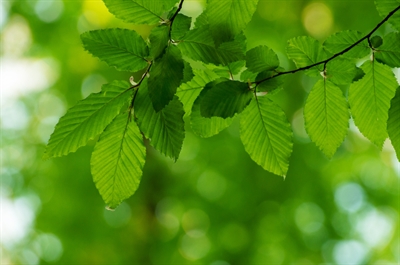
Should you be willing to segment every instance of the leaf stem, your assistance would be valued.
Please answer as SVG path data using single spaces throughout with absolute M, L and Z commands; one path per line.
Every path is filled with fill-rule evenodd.
M 153 61 L 149 61 L 149 65 L 144 73 L 138 83 L 130 87 L 129 90 L 131 89 L 135 89 L 136 88 L 133 98 L 130 105 L 129 110 L 130 112 L 133 109 L 135 100 L 140 86 L 143 81 L 146 77 L 148 73 L 149 73 L 153 63 Z
M 346 53 L 356 46 L 362 42 L 367 39 L 370 45 L 370 38 L 372 35 L 374 33 L 386 22 L 399 10 L 400 10 L 400 4 L 399 6 L 389 13 L 381 22 L 377 24 L 375 28 L 365 36 L 357 41 L 347 48 L 325 60 L 300 68 L 297 69 L 279 73 L 270 77 L 265 78 L 261 80 L 252 83 L 256 85 L 256 87 L 260 84 L 264 82 L 283 75 L 296 73 L 302 71 L 307 70 L 311 68 L 319 65 L 324 64 L 324 70 L 326 67 L 327 63 L 328 63 L 332 60 Z

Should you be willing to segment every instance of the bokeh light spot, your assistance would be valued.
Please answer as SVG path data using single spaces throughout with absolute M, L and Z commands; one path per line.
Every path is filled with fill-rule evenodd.
M 211 244 L 207 237 L 202 237 L 194 238 L 187 235 L 184 235 L 181 240 L 179 250 L 182 256 L 187 259 L 195 261 L 204 257 L 207 255 L 211 248 Z
M 296 209 L 295 214 L 295 220 L 296 224 L 301 231 L 307 234 L 310 234 L 316 232 L 321 228 L 325 218 L 324 213 L 320 207 L 314 203 L 308 202 L 309 203 L 304 203 L 302 204 Z
M 61 241 L 54 235 L 52 234 L 42 234 L 37 237 L 37 238 L 34 244 L 35 249 L 38 254 L 39 254 L 40 258 L 47 262 L 53 262 L 58 260 L 61 256 L 63 252 L 63 249 Z
M 336 189 L 335 194 L 335 201 L 339 208 L 350 213 L 356 212 L 357 211 L 363 206 L 364 202 L 364 197 L 365 197 L 363 189 L 359 184 L 355 183 L 345 183 L 341 185 Z
M 182 226 L 187 235 L 191 236 L 196 238 L 204 236 L 209 228 L 210 222 L 208 215 L 203 211 L 198 209 L 191 209 L 189 210 L 183 214 L 182 219 Z
M 127 203 L 123 202 L 114 210 L 116 211 L 110 211 L 106 209 L 104 209 L 103 215 L 105 220 L 108 225 L 115 228 L 123 226 L 127 224 L 131 218 L 131 209 L 130 207 Z
M 38 0 L 36 3 L 35 8 L 35 12 L 39 19 L 47 23 L 50 23 L 55 21 L 60 18 L 63 12 L 64 8 L 64 4 L 62 0 Z
M 365 264 L 364 261 L 366 257 L 368 249 L 361 243 L 355 240 L 347 240 L 345 241 L 341 241 L 337 243 L 334 247 L 333 252 L 333 257 L 336 262 L 336 264 L 349 264 L 354 265 Z
M 326 37 L 331 33 L 333 26 L 334 20 L 333 22 L 333 17 L 332 12 L 329 7 L 323 3 L 315 2 L 306 6 L 303 10 L 302 17 L 302 21 L 305 28 L 309 33 L 309 34 L 318 39 Z

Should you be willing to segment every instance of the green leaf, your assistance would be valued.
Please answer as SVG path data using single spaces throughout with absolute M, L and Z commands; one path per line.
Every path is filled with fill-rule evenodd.
M 142 136 L 135 122 L 130 122 L 130 117 L 128 111 L 116 117 L 113 122 L 109 125 L 101 136 L 94 149 L 91 160 L 91 170 L 95 184 L 105 202 L 109 208 L 114 209 L 125 199 L 134 194 L 138 187 L 141 179 L 143 167 L 145 163 L 146 151 Z
M 93 139 L 103 131 L 106 127 L 120 112 L 122 107 L 129 102 L 132 96 L 132 90 L 128 90 L 130 83 L 123 81 L 114 81 L 110 84 L 103 85 L 101 92 L 89 95 L 86 99 L 79 101 L 74 107 L 70 108 L 66 114 L 61 118 L 56 126 L 47 146 L 44 158 L 57 157 L 65 155 L 71 152 L 75 152 L 79 147 L 83 146 L 91 139 Z
M 246 67 L 251 71 L 255 73 L 257 73 L 265 71 L 270 71 L 275 69 L 279 67 L 279 60 L 275 52 L 271 49 L 266 46 L 258 46 L 246 52 Z
M 232 41 L 223 43 L 217 48 L 217 52 L 219 56 L 220 59 L 219 59 L 222 64 L 225 65 L 245 59 L 246 42 L 246 38 L 243 33 L 236 36 L 236 38 Z
M 262 92 L 268 92 L 269 94 L 274 93 L 279 91 L 279 88 L 282 88 L 287 75 L 282 75 L 265 81 L 261 83 L 257 86 L 257 91 Z M 258 74 L 256 78 L 256 81 L 264 80 L 266 78 L 276 75 L 284 70 L 283 68 L 280 68 L 279 71 L 265 71 Z
M 138 92 L 134 107 L 135 114 L 137 118 L 139 127 L 146 137 L 146 138 L 150 139 L 150 143 L 152 146 L 163 154 L 175 160 L 176 161 L 178 159 L 182 146 L 185 135 L 184 130 L 184 123 L 183 119 L 184 113 L 183 106 L 177 97 L 170 101 L 168 105 L 159 112 L 155 112 L 147 90 L 147 80 L 144 80 Z
M 327 65 L 326 68 L 326 72 L 325 74 L 327 79 L 337 85 L 346 85 L 352 83 L 357 73 L 357 69 L 354 62 L 351 61 L 346 59 L 339 58 L 335 58 L 335 59 L 330 61 Z
M 249 0 L 245 1 L 241 0 L 208 0 L 208 4 L 206 10 L 206 12 L 212 35 L 218 46 L 221 43 L 233 40 L 235 36 L 245 29 L 247 25 L 250 21 L 253 15 L 257 8 L 258 0 Z
M 193 132 L 197 135 L 201 137 L 206 138 L 216 135 L 224 129 L 230 126 L 233 120 L 232 118 L 224 119 L 220 117 L 216 117 L 206 118 L 201 116 L 200 110 L 200 106 L 203 99 L 204 94 L 215 85 L 221 82 L 217 80 L 207 84 L 201 92 L 197 99 L 194 102 L 191 114 L 191 125 Z
M 351 85 L 349 91 L 349 102 L 353 118 L 355 123 L 360 130 L 362 134 L 379 147 L 381 148 L 387 136 L 387 130 L 388 111 L 390 107 L 390 100 L 394 97 L 396 89 L 398 86 L 397 82 L 390 67 L 379 63 L 375 61 L 366 61 L 361 67 L 365 74 L 363 78 Z
M 149 54 L 148 47 L 142 38 L 134 31 L 116 28 L 114 29 L 108 29 L 91 31 L 81 34 L 81 38 L 84 48 L 92 54 L 108 64 L 108 65 L 113 66 L 118 70 L 123 71 L 130 71 L 134 72 L 145 68 L 148 64 L 146 58 Z
M 191 115 L 191 110 L 194 102 L 206 84 L 211 82 L 217 79 L 219 77 L 215 73 L 209 70 L 203 70 L 193 69 L 194 73 L 194 76 L 192 80 L 188 82 L 181 85 L 177 90 L 176 94 L 179 98 L 182 103 L 183 103 L 185 112 L 185 116 Z
M 161 1 L 157 0 L 103 0 L 109 11 L 113 14 L 118 18 L 130 23 L 139 24 L 156 24 L 164 20 L 162 17 L 163 13 L 171 9 L 179 0 L 165 0 Z
M 173 98 L 177 89 L 180 85 L 182 81 L 183 77 L 184 64 L 179 50 L 175 45 L 170 45 L 166 50 L 165 54 L 159 59 L 156 59 L 151 69 L 150 76 L 148 82 L 148 86 L 149 94 L 156 112 L 162 110 Z
M 220 60 L 213 40 L 210 34 L 208 26 L 205 26 L 200 28 L 194 29 L 188 32 L 184 37 L 178 46 L 184 56 L 186 56 L 196 61 L 200 61 L 206 63 L 219 64 Z
M 377 60 L 392 67 L 400 67 L 400 33 L 396 32 L 392 32 L 385 36 L 383 41 L 383 45 L 380 46 L 375 54 Z
M 312 140 L 328 158 L 332 157 L 345 138 L 348 130 L 350 116 L 347 101 L 339 87 L 338 87 L 331 82 L 324 80 L 320 80 L 315 84 L 310 93 L 305 104 L 304 111 L 304 115 L 307 132 Z
M 241 115 L 240 134 L 246 151 L 254 161 L 265 169 L 273 173 L 281 176 L 285 176 L 287 172 L 289 163 L 289 159 L 292 152 L 293 142 L 293 135 L 290 124 L 287 119 L 282 109 L 270 100 L 268 96 L 264 96 L 252 100 L 250 104 Z
M 195 28 L 199 28 L 204 26 L 209 25 L 207 14 L 206 10 L 204 10 L 196 19 L 194 24 L 195 26 Z
M 188 82 L 193 79 L 194 75 L 193 70 L 191 66 L 188 62 L 184 61 L 184 65 L 183 76 L 184 76 L 182 82 L 183 83 L 184 83 Z
M 208 90 L 204 95 L 200 105 L 200 110 L 203 117 L 209 118 L 215 116 L 224 118 L 233 117 L 237 113 L 242 112 L 250 102 L 252 95 L 252 91 L 249 89 L 248 84 L 240 82 L 241 81 L 226 80 L 215 85 Z
M 375 0 L 375 4 L 377 9 L 379 13 L 382 17 L 386 17 L 388 14 L 400 6 L 400 0 Z M 399 9 L 388 21 L 395 29 L 400 30 L 400 14 Z
M 301 36 L 292 39 L 288 41 L 287 51 L 288 57 L 294 61 L 297 68 L 307 67 L 321 61 L 325 59 L 325 55 L 322 48 L 321 44 L 316 40 L 310 37 L 306 36 Z M 319 65 L 309 70 L 312 75 L 317 76 L 323 69 L 323 65 Z
M 181 14 L 178 14 L 174 20 L 172 26 L 171 36 L 173 40 L 178 41 L 182 39 L 186 34 L 189 30 L 191 26 L 191 18 Z
M 395 97 L 392 99 L 391 104 L 388 115 L 389 116 L 387 124 L 387 129 L 389 137 L 394 148 L 396 152 L 398 160 L 400 161 L 400 87 L 398 88 L 397 88 Z
M 158 58 L 164 51 L 168 44 L 169 38 L 169 33 L 170 27 L 166 25 L 160 25 L 160 26 L 153 28 L 151 32 L 149 37 L 150 43 L 150 56 L 153 58 Z
M 376 35 L 377 36 L 373 36 L 370 40 L 371 43 L 373 48 L 378 48 L 383 44 L 383 40 L 380 36 Z
M 323 44 L 324 48 L 334 55 L 346 49 L 365 36 L 360 32 L 352 30 L 347 31 L 342 31 L 334 34 L 327 38 L 327 39 Z M 350 58 L 356 58 L 354 59 L 362 58 L 370 54 L 371 50 L 366 39 L 364 41 L 357 45 L 349 51 L 342 55 L 343 57 Z

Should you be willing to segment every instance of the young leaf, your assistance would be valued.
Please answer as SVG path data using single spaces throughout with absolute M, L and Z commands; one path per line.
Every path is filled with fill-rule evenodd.
M 315 84 L 310 93 L 305 104 L 304 111 L 304 115 L 307 132 L 312 140 L 328 158 L 332 157 L 345 138 L 348 129 L 350 116 L 347 101 L 339 87 L 326 80 L 320 80 Z
M 265 169 L 273 173 L 281 176 L 285 176 L 287 172 L 289 163 L 289 158 L 292 152 L 293 140 L 293 135 L 290 124 L 287 120 L 286 116 L 282 109 L 269 99 L 267 95 L 252 100 L 250 104 L 241 115 L 240 134 L 246 151 L 254 161 Z
M 383 43 L 377 50 L 375 54 L 377 60 L 392 67 L 400 67 L 400 33 L 396 32 L 392 32 L 385 36 L 384 39 Z
M 216 117 L 206 118 L 201 116 L 200 111 L 200 104 L 203 99 L 203 95 L 216 84 L 220 82 L 218 80 L 207 84 L 201 92 L 198 98 L 194 102 L 191 114 L 191 126 L 195 134 L 201 137 L 206 138 L 216 135 L 224 129 L 230 126 L 233 120 L 232 118 L 224 119 L 220 117 Z
M 391 108 L 390 106 L 388 117 L 389 115 L 387 129 L 389 137 L 394 148 L 396 152 L 398 160 L 400 161 L 400 87 L 398 88 L 397 88 L 395 97 L 392 99 L 391 104 Z
M 335 59 L 330 61 L 327 65 L 326 68 L 326 72 L 325 74 L 327 79 L 333 83 L 337 85 L 346 85 L 352 83 L 357 73 L 357 69 L 354 62 L 345 59 L 339 58 L 335 58 Z
M 233 40 L 235 36 L 239 34 L 247 25 L 250 21 L 253 15 L 257 8 L 258 0 L 249 0 L 245 1 L 241 0 L 209 0 L 207 5 L 206 12 L 212 35 L 218 46 L 222 43 Z
M 398 85 L 393 73 L 389 67 L 374 61 L 367 61 L 360 67 L 365 73 L 364 77 L 350 86 L 349 93 L 349 102 L 352 115 L 355 123 L 365 137 L 366 137 L 379 147 L 381 148 L 387 136 L 387 130 L 388 111 L 390 107 L 390 100 L 394 97 L 396 89 Z
M 57 157 L 65 155 L 71 152 L 75 152 L 78 148 L 85 145 L 89 139 L 93 139 L 103 131 L 106 127 L 120 112 L 122 107 L 129 102 L 132 96 L 132 90 L 127 90 L 130 86 L 128 82 L 122 81 L 113 81 L 112 83 L 104 85 L 101 92 L 92 94 L 85 99 L 78 102 L 74 107 L 70 108 L 66 114 L 61 118 L 56 126 L 47 146 L 44 158 Z
M 237 113 L 242 112 L 250 102 L 252 95 L 252 91 L 249 89 L 248 84 L 238 81 L 228 80 L 219 83 L 210 88 L 204 95 L 202 100 L 200 103 L 200 110 L 203 117 L 209 118 L 215 116 L 224 118 L 233 117 Z
M 169 30 L 170 30 L 169 26 L 165 25 L 160 25 L 160 26 L 153 28 L 151 32 L 149 37 L 150 43 L 150 56 L 153 58 L 158 58 L 164 51 L 168 44 L 169 36 Z
M 157 0 L 103 0 L 109 11 L 113 14 L 118 18 L 130 23 L 137 24 L 156 24 L 164 20 L 162 16 L 164 12 L 169 10 L 180 0 L 165 0 L 161 1 Z
M 171 36 L 173 40 L 178 41 L 182 39 L 189 30 L 191 26 L 191 18 L 181 14 L 178 14 L 175 19 L 172 25 L 172 27 Z
M 183 78 L 183 74 L 184 64 L 179 50 L 175 45 L 170 45 L 166 50 L 165 54 L 157 60 L 156 59 L 150 73 L 150 77 L 148 81 L 148 88 L 150 97 L 152 101 L 153 106 L 156 112 L 162 110 L 173 98 L 177 89 L 181 83 Z
M 184 130 L 184 123 L 183 119 L 184 113 L 183 106 L 177 97 L 174 97 L 165 108 L 158 112 L 155 112 L 147 90 L 147 80 L 144 80 L 138 92 L 134 107 L 135 115 L 137 118 L 139 127 L 146 137 L 149 139 L 152 146 L 163 154 L 175 160 L 176 161 L 178 159 L 182 146 L 185 135 Z
M 108 29 L 91 31 L 81 34 L 81 38 L 84 48 L 92 54 L 108 64 L 108 65 L 113 66 L 118 70 L 135 72 L 144 68 L 148 65 L 146 58 L 149 54 L 148 47 L 142 38 L 135 31 L 115 28 L 116 29 Z
M 386 17 L 389 13 L 395 9 L 400 6 L 400 0 L 375 0 L 375 4 L 377 9 L 379 13 L 382 17 Z M 400 12 L 397 12 L 388 20 L 390 24 L 392 24 L 395 29 L 400 30 Z
M 95 184 L 106 204 L 112 209 L 116 208 L 123 200 L 134 194 L 138 187 L 141 179 L 143 167 L 145 163 L 146 151 L 142 136 L 138 127 L 135 122 L 131 122 L 128 111 L 117 116 L 111 124 L 109 125 L 101 136 L 94 149 L 91 160 L 91 170 Z
M 288 57 L 294 61 L 297 68 L 302 68 L 314 64 L 323 60 L 325 56 L 321 45 L 318 41 L 310 37 L 306 36 L 297 37 L 292 39 L 288 41 L 287 51 Z M 318 76 L 323 69 L 323 65 L 318 66 L 313 68 L 309 70 L 313 75 Z
M 246 52 L 246 67 L 251 71 L 255 73 L 257 73 L 265 71 L 270 71 L 275 69 L 279 67 L 279 60 L 275 52 L 271 49 L 266 46 L 258 46 Z
M 217 79 L 219 77 L 215 73 L 209 70 L 202 70 L 194 69 L 194 76 L 192 80 L 188 82 L 181 85 L 177 90 L 176 94 L 184 105 L 185 115 L 186 116 L 190 115 L 193 104 L 199 94 L 206 84 L 211 82 Z
M 333 54 L 339 53 L 352 45 L 359 40 L 365 36 L 360 32 L 352 30 L 348 30 L 346 31 L 342 31 L 334 34 L 327 38 L 327 39 L 323 44 L 324 48 Z M 348 58 L 356 58 L 354 59 L 362 58 L 368 55 L 371 51 L 368 44 L 367 40 L 365 40 L 341 56 Z

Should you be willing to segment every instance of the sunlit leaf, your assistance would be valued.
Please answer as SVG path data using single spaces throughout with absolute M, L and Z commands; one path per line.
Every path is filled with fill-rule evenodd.
M 357 73 L 357 69 L 354 62 L 351 61 L 346 59 L 336 58 L 336 59 L 332 60 L 327 64 L 326 68 L 326 72 L 325 74 L 328 80 L 338 85 L 344 85 L 352 83 Z
M 346 31 L 342 31 L 334 34 L 327 38 L 327 39 L 323 44 L 324 48 L 328 50 L 330 53 L 335 54 L 341 52 L 349 47 L 365 36 L 360 32 L 352 30 L 348 30 Z M 342 55 L 343 57 L 350 58 L 362 58 L 368 55 L 371 51 L 368 44 L 367 40 L 364 40 L 349 51 Z
M 146 152 L 142 136 L 136 123 L 130 120 L 129 113 L 127 112 L 116 117 L 113 122 L 109 125 L 101 136 L 94 149 L 91 160 L 91 170 L 95 184 L 105 202 L 111 209 L 115 208 L 125 199 L 134 194 L 138 187 L 140 182 L 145 161 Z
M 349 102 L 352 115 L 356 125 L 360 130 L 362 134 L 374 143 L 381 148 L 387 136 L 387 129 L 388 111 L 390 107 L 390 101 L 394 96 L 398 84 L 390 67 L 386 66 L 375 61 L 367 61 L 360 67 L 365 73 L 364 77 L 350 86 L 349 93 Z
M 391 32 L 393 33 L 390 33 L 384 37 L 383 44 L 378 48 L 376 53 L 375 54 L 377 60 L 392 67 L 400 67 L 400 33 L 396 32 Z
M 306 129 L 311 139 L 324 153 L 329 158 L 331 158 L 343 141 L 347 133 L 350 118 L 348 104 L 340 88 L 329 81 L 321 80 L 315 84 L 310 93 L 305 104 L 304 110 L 304 114 Z
M 396 91 L 396 96 L 392 99 L 391 104 L 388 115 L 389 116 L 388 120 L 387 129 L 389 137 L 394 148 L 396 152 L 398 160 L 400 161 L 400 87 L 398 87 Z
M 265 71 L 270 71 L 275 69 L 280 66 L 279 65 L 279 60 L 275 52 L 271 49 L 266 46 L 258 46 L 246 52 L 246 67 L 251 71 L 255 73 L 257 73 Z
M 400 0 L 375 0 L 375 4 L 377 9 L 379 13 L 382 17 L 386 17 L 387 15 L 398 7 L 400 6 Z M 389 19 L 389 23 L 392 24 L 395 29 L 400 30 L 400 12 L 397 12 Z
M 266 96 L 251 100 L 250 104 L 241 115 L 240 136 L 246 151 L 254 161 L 265 169 L 273 173 L 281 176 L 285 176 L 287 172 L 289 164 L 289 158 L 292 152 L 293 140 L 293 135 L 290 124 L 287 120 L 286 116 L 282 109 Z
M 108 29 L 91 31 L 81 34 L 81 38 L 85 49 L 101 60 L 121 71 L 132 71 L 132 72 L 140 70 L 144 68 L 148 65 L 146 58 L 149 54 L 148 47 L 142 38 L 134 31 L 116 28 L 114 29 Z
M 183 119 L 184 113 L 183 106 L 176 96 L 168 105 L 160 111 L 156 112 L 153 107 L 147 89 L 147 79 L 141 85 L 135 102 L 134 109 L 138 122 L 139 127 L 146 137 L 149 139 L 152 146 L 163 154 L 175 160 L 176 161 L 178 159 L 182 146 L 185 134 L 184 133 L 184 123 Z
M 44 158 L 55 157 L 66 155 L 71 152 L 75 152 L 79 147 L 83 146 L 91 139 L 93 139 L 103 131 L 106 127 L 120 112 L 122 107 L 129 102 L 132 97 L 132 90 L 127 90 L 130 86 L 128 82 L 122 81 L 115 81 L 111 83 L 104 85 L 101 92 L 92 94 L 85 99 L 80 101 L 73 107 L 69 109 L 65 115 L 61 118 L 56 126 L 47 146 Z

